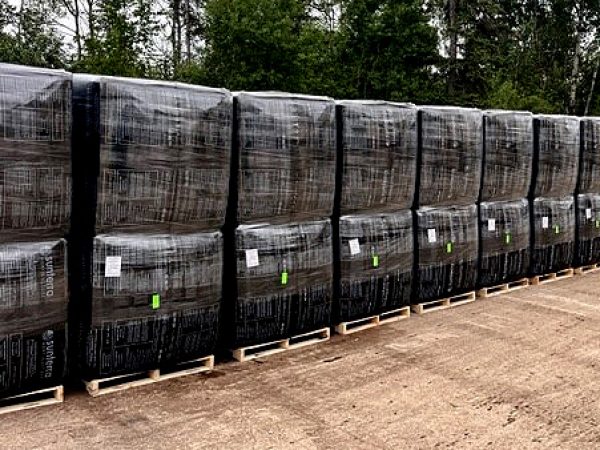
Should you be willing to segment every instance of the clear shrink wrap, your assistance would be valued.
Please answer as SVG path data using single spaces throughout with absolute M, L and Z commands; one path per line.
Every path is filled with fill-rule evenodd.
M 414 250 L 413 219 L 411 210 L 406 210 L 397 213 L 343 216 L 340 219 L 340 262 L 339 292 L 336 308 L 336 320 L 347 321 L 361 318 L 410 305 L 413 274 Z
M 579 194 L 577 204 L 577 241 L 578 245 L 576 254 L 578 259 L 577 261 L 578 265 L 590 265 L 600 262 L 600 195 L 596 194 Z
M 415 254 L 416 262 L 416 292 L 418 301 L 434 300 L 475 289 L 477 280 L 478 250 L 478 221 L 476 205 L 465 206 L 430 208 L 422 208 L 416 211 L 417 219 L 416 241 L 418 246 Z
M 535 116 L 534 125 L 535 131 L 534 135 L 535 147 L 534 172 L 531 197 L 563 197 L 574 194 L 576 187 L 579 167 L 580 145 L 580 119 L 572 116 L 546 115 Z
M 82 373 L 85 378 L 110 376 L 174 365 L 213 353 L 218 335 L 218 323 L 222 281 L 223 245 L 221 232 L 172 235 L 120 234 L 95 236 L 93 244 L 91 291 L 91 303 L 80 305 L 87 313 L 88 322 L 83 324 Z
M 4 64 L 0 64 L 0 242 L 8 242 L 16 240 L 33 241 L 63 237 L 68 230 L 71 206 L 71 101 L 72 75 L 63 71 L 42 69 Z
M 125 231 L 149 233 L 210 231 L 224 225 L 229 185 L 233 118 L 232 94 L 225 90 L 168 82 L 84 75 L 74 75 L 74 102 L 75 128 L 73 143 L 74 182 L 77 188 L 73 202 L 82 211 L 89 211 L 86 216 L 76 217 L 74 224 L 79 231 L 89 234 Z
M 233 346 L 240 346 L 266 342 L 307 332 L 331 325 L 333 270 L 332 230 L 330 220 L 280 225 L 259 224 L 239 226 L 236 230 L 237 291 L 233 327 Z
M 419 113 L 421 125 L 420 138 L 420 156 L 419 187 L 416 194 L 418 207 L 466 205 L 474 203 L 478 200 L 480 188 L 483 152 L 483 117 L 481 111 L 474 109 L 447 107 L 421 107 Z
M 413 204 L 416 181 L 418 140 L 417 121 L 417 110 L 414 105 L 393 103 L 380 101 L 340 101 L 338 105 L 341 127 L 341 148 L 342 154 L 337 156 L 342 160 L 340 215 L 359 213 L 395 211 L 410 208 Z
M 559 198 L 535 198 L 532 203 L 533 214 L 532 221 L 533 230 L 532 235 L 532 254 L 531 271 L 533 275 L 540 275 L 572 267 L 574 262 L 576 221 L 575 217 L 574 196 Z
M 63 384 L 66 366 L 66 330 L 68 297 L 66 259 L 66 242 L 61 239 L 56 241 L 9 243 L 0 245 L 0 397 L 10 396 Z
M 484 144 L 484 158 L 481 193 L 481 201 L 493 202 L 515 200 L 527 197 L 531 185 L 534 151 L 533 114 L 526 112 L 492 110 L 484 112 L 485 137 Z
M 593 193 L 600 194 L 600 117 L 586 117 L 581 119 L 581 125 L 582 131 L 581 135 L 582 143 L 581 161 L 578 193 Z
M 488 287 L 512 281 L 528 276 L 530 260 L 530 220 L 529 203 L 525 198 L 517 201 L 501 202 L 483 202 L 479 204 L 480 212 L 479 228 L 480 244 L 480 255 L 478 275 L 478 285 L 482 287 Z
M 281 93 L 251 93 L 241 92 L 236 97 L 237 129 L 237 187 L 237 222 L 242 223 L 268 222 L 273 224 L 322 219 L 331 216 L 334 202 L 336 165 L 336 133 L 335 104 L 332 98 L 303 96 Z

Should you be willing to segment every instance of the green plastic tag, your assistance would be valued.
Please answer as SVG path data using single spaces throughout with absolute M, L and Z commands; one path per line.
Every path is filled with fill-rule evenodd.
M 379 266 L 379 259 L 378 255 L 373 255 L 372 260 L 373 267 L 376 268 Z
M 446 245 L 446 252 L 448 253 L 452 253 L 453 249 L 453 245 L 452 242 L 448 242 Z
M 560 232 L 560 226 L 558 225 L 554 225 L 554 228 L 555 234 L 559 234 Z
M 595 226 L 596 228 L 600 228 L 600 220 L 596 219 L 595 222 Z
M 286 272 L 282 272 L 281 275 L 281 284 L 283 285 L 287 285 L 288 281 L 288 273 Z
M 152 309 L 155 310 L 160 308 L 161 298 L 160 294 L 156 293 L 152 294 Z
M 505 235 L 505 242 L 506 244 L 510 244 L 512 239 L 512 236 L 510 232 L 506 232 Z

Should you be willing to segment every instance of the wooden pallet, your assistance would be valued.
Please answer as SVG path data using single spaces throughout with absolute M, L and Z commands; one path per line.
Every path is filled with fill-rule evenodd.
M 600 264 L 596 263 L 598 264 L 593 264 L 584 266 L 574 269 L 574 273 L 577 275 L 584 275 L 589 273 L 593 273 L 599 271 L 600 271 Z
M 368 317 L 346 322 L 342 322 L 335 327 L 336 333 L 343 335 L 347 335 L 382 325 L 389 323 L 396 322 L 410 317 L 410 307 L 405 307 L 393 310 L 382 313 L 378 315 Z
M 477 298 L 487 298 L 492 297 L 514 291 L 528 287 L 530 283 L 528 278 L 523 278 L 515 281 L 494 286 L 480 289 L 477 292 Z
M 122 375 L 111 377 L 86 381 L 84 383 L 89 394 L 94 397 L 121 391 L 170 379 L 175 378 L 212 371 L 214 367 L 214 355 L 205 357 L 178 364 L 171 372 L 163 369 L 157 369 L 148 371 Z
M 64 399 L 64 389 L 62 385 L 54 387 L 30 392 L 14 396 L 0 400 L 0 415 L 13 412 L 45 406 L 63 403 Z
M 242 347 L 232 350 L 233 357 L 240 362 L 244 362 L 259 358 L 268 356 L 290 350 L 296 349 L 330 340 L 330 327 L 320 329 L 288 338 L 250 346 Z
M 411 306 L 412 312 L 420 315 L 431 312 L 441 310 L 474 302 L 476 299 L 476 295 L 475 291 L 470 291 L 470 292 L 433 301 L 425 302 L 417 304 Z
M 535 285 L 539 285 L 561 280 L 564 279 L 573 277 L 575 272 L 573 268 L 564 269 L 559 271 L 546 274 L 542 275 L 535 276 L 530 279 L 530 284 Z

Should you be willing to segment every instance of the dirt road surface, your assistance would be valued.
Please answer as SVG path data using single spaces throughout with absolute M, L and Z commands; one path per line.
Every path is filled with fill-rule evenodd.
M 297 449 L 500 448 L 504 449 L 553 448 L 599 448 L 600 440 L 600 274 L 591 274 L 514 292 L 443 311 L 418 316 L 347 337 L 335 336 L 327 343 L 250 362 L 220 364 L 211 376 L 191 376 L 93 399 L 83 392 L 68 395 L 64 404 L 0 416 L 0 448 L 111 448 L 199 448 Z

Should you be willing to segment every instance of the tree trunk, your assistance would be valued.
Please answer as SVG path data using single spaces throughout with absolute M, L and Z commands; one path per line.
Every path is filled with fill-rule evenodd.
M 590 90 L 587 98 L 586 103 L 584 114 L 584 116 L 587 116 L 589 111 L 595 88 L 598 73 L 600 66 L 600 56 L 599 54 L 596 58 L 596 62 L 595 67 L 593 74 L 592 79 Z
M 579 21 L 575 19 L 574 27 L 575 39 L 575 44 L 572 67 L 571 76 L 571 81 L 569 101 L 569 111 L 571 114 L 575 113 L 577 100 L 577 91 L 579 78 L 579 74 L 581 46 L 581 42 L 579 30 Z
M 80 17 L 79 0 L 74 0 L 74 11 L 75 33 L 75 37 L 77 48 L 77 58 L 79 62 L 82 58 L 82 47 L 80 27 Z
M 186 61 L 189 63 L 191 59 L 191 32 L 192 34 L 191 24 L 190 1 L 191 0 L 185 0 L 186 2 L 185 9 L 186 7 L 185 14 L 185 26 L 186 34 L 185 32 L 186 50 Z
M 447 5 L 447 19 L 450 43 L 449 46 L 449 63 L 448 86 L 448 92 L 450 96 L 454 95 L 456 90 L 457 70 L 458 44 L 458 35 L 456 19 L 457 0 L 448 0 Z
M 180 6 L 181 4 L 181 0 L 172 0 L 173 16 L 171 41 L 173 49 L 173 67 L 175 71 L 179 67 L 181 60 L 181 10 Z

